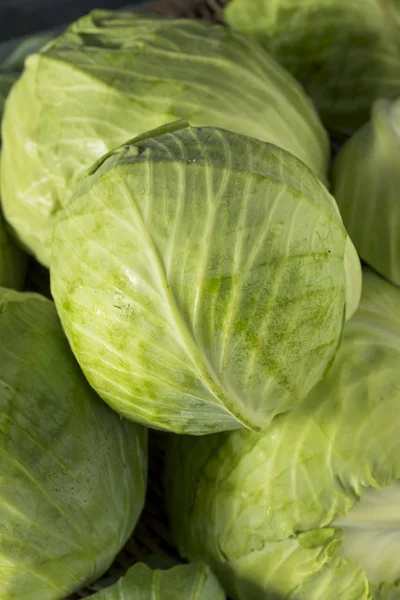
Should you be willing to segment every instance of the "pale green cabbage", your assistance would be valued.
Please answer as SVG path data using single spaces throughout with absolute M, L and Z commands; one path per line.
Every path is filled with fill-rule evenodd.
M 52 293 L 70 344 L 90 383 L 111 406 L 126 417 L 157 428 L 196 434 L 215 432 L 244 426 L 256 429 L 266 427 L 275 414 L 291 409 L 327 371 L 340 343 L 344 319 L 353 313 L 359 301 L 361 272 L 359 260 L 343 226 L 334 199 L 305 165 L 286 151 L 251 138 L 213 128 L 191 128 L 180 123 L 146 134 L 103 157 L 92 169 L 60 217 L 55 228 L 51 269 Z
M 92 596 L 93 600 L 203 600 L 225 600 L 225 594 L 209 567 L 201 563 L 180 565 L 165 570 L 153 569 L 142 563 L 137 563 L 128 570 L 127 574 L 115 584 Z
M 105 572 L 131 533 L 144 503 L 147 463 L 147 430 L 122 420 L 100 400 L 86 382 L 68 346 L 52 302 L 37 294 L 19 292 L 0 288 L 0 514 L 0 596 L 2 600 L 58 600 L 93 581 Z
M 364 274 L 363 293 L 359 309 L 346 324 L 344 338 L 329 377 L 317 385 L 306 400 L 289 414 L 277 416 L 264 434 L 244 430 L 205 437 L 174 436 L 169 449 L 166 473 L 167 497 L 172 530 L 183 558 L 208 561 L 233 600 L 372 600 L 393 600 L 400 597 L 400 388 L 400 290 L 368 270 Z
M 382 99 L 375 103 L 370 121 L 347 142 L 336 159 L 333 171 L 333 183 L 334 193 L 345 224 L 354 243 L 361 257 L 377 271 L 395 284 L 400 285 L 400 100 L 392 102 Z
M 109 11 L 95 11 L 79 20 L 53 42 L 27 60 L 24 74 L 13 89 L 6 108 L 3 126 L 4 150 L 1 163 L 1 189 L 5 214 L 20 241 L 45 265 L 49 265 L 52 229 L 60 208 L 66 204 L 83 171 L 106 152 L 139 134 L 179 118 L 185 118 L 194 126 L 217 126 L 271 142 L 291 152 L 305 162 L 321 179 L 325 179 L 329 151 L 327 137 L 315 109 L 299 84 L 255 42 L 226 28 L 194 21 L 153 18 Z
M 400 70 L 399 13 L 395 6 L 398 0 L 250 0 L 230 0 L 225 11 L 226 21 L 235 29 L 251 34 L 265 46 L 303 85 L 313 100 L 325 124 L 334 132 L 347 134 L 353 132 L 368 120 L 373 102 L 379 97 L 394 98 L 400 95 Z M 397 12 L 398 23 L 395 28 L 392 11 Z

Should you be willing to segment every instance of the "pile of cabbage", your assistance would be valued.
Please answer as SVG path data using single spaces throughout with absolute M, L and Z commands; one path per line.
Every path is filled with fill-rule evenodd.
M 22 44 L 0 68 L 1 155 L 0 169 L 0 600 L 70 600 L 89 594 L 99 600 L 395 600 L 400 598 L 400 190 L 400 8 L 397 0 L 229 0 L 224 9 L 225 25 L 129 12 L 94 10 L 57 35 L 41 36 Z

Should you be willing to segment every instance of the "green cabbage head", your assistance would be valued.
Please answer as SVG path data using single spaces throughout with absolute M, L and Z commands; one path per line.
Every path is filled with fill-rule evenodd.
M 400 95 L 400 14 L 398 0 L 250 0 L 230 0 L 225 11 L 225 17 L 229 25 L 256 38 L 301 82 L 313 100 L 326 126 L 338 134 L 350 134 L 368 120 L 373 102 L 380 97 L 393 99 Z
M 146 482 L 147 456 L 147 437 L 144 429 L 121 419 L 102 402 L 88 385 L 68 346 L 52 302 L 39 295 L 0 288 L 0 523 L 0 595 L 3 600 L 58 600 L 93 581 L 105 572 L 131 533 L 143 506 Z
M 305 401 L 290 413 L 276 417 L 267 432 L 257 433 L 243 430 L 204 437 L 174 436 L 168 452 L 166 474 L 167 497 L 173 533 L 182 556 L 191 560 L 204 560 L 212 567 L 233 600 L 393 600 L 400 597 L 400 409 L 400 290 L 372 272 L 365 272 L 362 298 L 358 311 L 346 324 L 343 342 L 329 376 L 317 385 Z
M 303 398 L 325 373 L 337 351 L 345 318 L 353 313 L 359 301 L 361 272 L 358 257 L 344 228 L 334 198 L 304 164 L 286 151 L 252 138 L 213 128 L 192 128 L 180 122 L 142 136 L 106 155 L 90 171 L 60 217 L 54 231 L 51 271 L 52 293 L 70 344 L 91 385 L 116 410 L 128 418 L 154 427 L 182 433 L 203 434 L 245 426 L 256 429 L 266 427 L 274 415 L 287 410 Z
M 93 600 L 120 600 L 124 599 L 141 600 L 225 600 L 226 595 L 209 567 L 202 563 L 184 564 L 175 566 L 166 570 L 154 569 L 142 563 L 137 563 L 128 570 L 127 574 L 115 584 L 92 596 Z
M 375 103 L 370 121 L 365 125 L 348 141 L 340 152 L 334 164 L 333 175 L 334 194 L 339 206 L 343 220 L 361 257 L 377 271 L 395 284 L 400 285 L 400 200 L 399 196 L 400 184 L 400 100 L 392 101 L 381 99 Z
M 41 51 L 28 58 L 23 75 L 15 86 L 7 103 L 3 128 L 4 149 L 1 165 L 1 189 L 5 214 L 20 241 L 45 265 L 49 266 L 52 229 L 59 211 L 67 202 L 79 178 L 86 169 L 106 152 L 139 134 L 180 118 L 185 118 L 194 126 L 217 126 L 273 143 L 289 151 L 306 163 L 321 179 L 325 179 L 328 156 L 327 137 L 315 109 L 299 84 L 255 42 L 226 28 L 188 20 L 163 19 L 109 11 L 94 11 L 70 26 L 68 30 Z

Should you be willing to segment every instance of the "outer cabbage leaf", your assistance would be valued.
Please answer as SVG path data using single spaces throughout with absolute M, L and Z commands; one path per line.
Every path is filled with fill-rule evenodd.
M 18 237 L 43 264 L 49 266 L 52 229 L 60 208 L 65 205 L 85 169 L 106 152 L 139 134 L 180 118 L 185 118 L 194 126 L 217 126 L 268 141 L 286 149 L 305 162 L 323 180 L 326 175 L 328 152 L 327 137 L 314 107 L 298 83 L 255 42 L 226 28 L 194 21 L 153 18 L 109 11 L 95 11 L 77 22 L 41 52 L 28 58 L 23 76 L 14 88 L 7 105 L 3 127 L 4 149 L 1 165 L 4 212 Z
M 123 599 L 142 600 L 188 600 L 225 600 L 225 594 L 209 567 L 201 563 L 182 565 L 178 565 L 166 570 L 153 569 L 142 563 L 137 563 L 128 570 L 127 574 L 115 584 L 92 596 L 93 600 L 119 600 Z
M 371 120 L 350 139 L 340 152 L 334 164 L 333 175 L 334 194 L 339 206 L 345 224 L 362 258 L 377 271 L 395 284 L 400 285 L 400 205 L 399 201 L 400 177 L 400 100 L 393 102 L 381 99 L 374 105 Z
M 54 304 L 40 295 L 4 289 L 0 290 L 0 449 L 1 497 L 0 510 L 0 586 L 2 599 L 58 600 L 89 583 L 104 573 L 131 533 L 143 506 L 146 482 L 147 438 L 145 429 L 122 420 L 105 405 L 89 387 L 73 357 L 59 323 Z
M 268 598 L 306 600 L 370 600 L 374 598 L 392 598 L 400 579 L 400 565 L 397 558 L 400 550 L 400 373 L 400 290 L 368 270 L 364 275 L 363 294 L 358 311 L 346 324 L 343 342 L 334 362 L 330 375 L 316 386 L 305 401 L 289 413 L 277 416 L 265 433 L 238 431 L 198 438 L 183 436 L 172 438 L 167 458 L 166 479 L 167 498 L 173 534 L 183 557 L 208 562 L 234 600 L 264 600 Z
M 253 35 L 302 83 L 314 102 L 326 126 L 335 133 L 350 134 L 368 120 L 373 102 L 381 97 L 394 99 L 400 95 L 400 45 L 398 39 L 398 30 L 393 30 L 393 18 L 388 8 L 392 0 L 254 0 L 250 3 L 246 0 L 230 0 L 225 11 L 226 21 L 236 29 Z
M 109 154 L 95 165 L 61 215 L 54 230 L 51 281 L 52 292 L 70 344 L 91 385 L 116 410 L 128 418 L 159 428 L 196 434 L 208 433 L 245 426 L 257 429 L 267 426 L 273 416 L 294 406 L 326 372 L 340 343 L 345 312 L 356 304 L 352 273 L 359 279 L 360 264 L 340 219 L 334 199 L 303 163 L 276 146 L 214 128 L 194 128 L 179 124 L 149 133 Z

